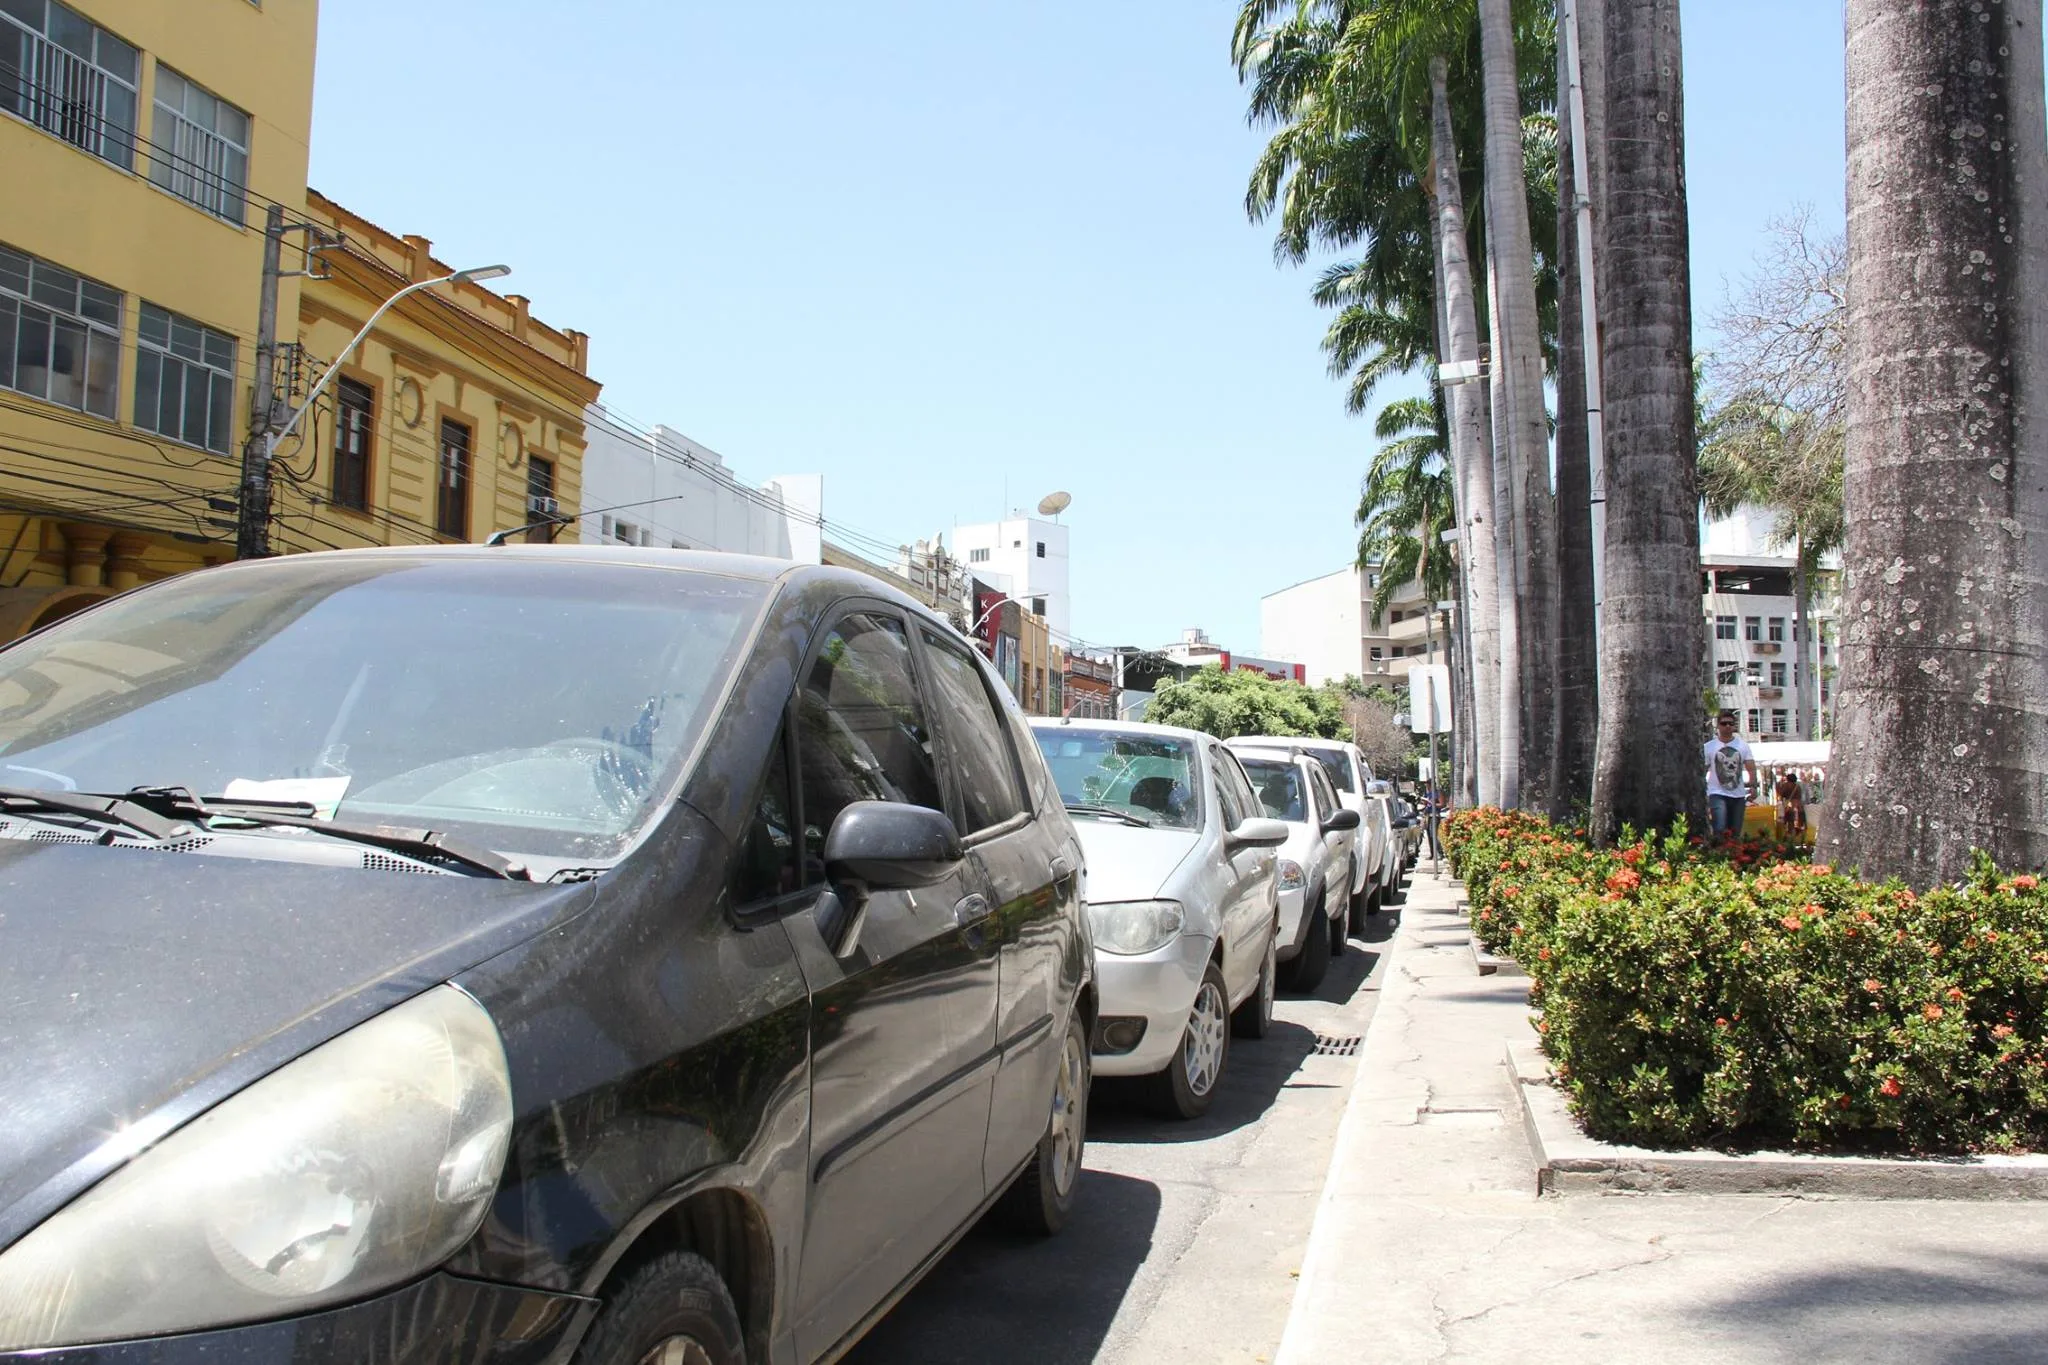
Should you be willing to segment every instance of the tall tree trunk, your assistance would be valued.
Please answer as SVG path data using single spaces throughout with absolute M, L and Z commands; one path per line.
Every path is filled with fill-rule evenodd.
M 1470 382 L 1451 385 L 1447 392 L 1462 552 L 1460 568 L 1466 587 L 1467 619 L 1465 628 L 1473 676 L 1470 692 L 1473 718 L 1467 749 L 1474 756 L 1475 796 L 1481 805 L 1501 802 L 1503 757 L 1500 742 L 1502 668 L 1492 464 L 1483 384 Z M 1444 313 L 1450 346 L 1446 362 L 1474 366 L 1479 358 L 1479 332 L 1457 155 L 1450 118 L 1445 60 L 1431 59 L 1433 161 L 1438 243 L 1443 259 Z
M 1479 0 L 1485 118 L 1485 190 L 1490 258 L 1496 263 L 1493 366 L 1508 410 L 1496 426 L 1507 438 L 1496 446 L 1496 458 L 1508 466 L 1515 556 L 1520 803 L 1529 809 L 1551 810 L 1557 785 L 1559 631 L 1558 546 L 1537 297 L 1513 23 L 1509 0 Z
M 1452 655 L 1454 696 L 1453 701 L 1455 798 L 1460 805 L 1470 807 L 1478 804 L 1477 785 L 1478 766 L 1472 758 L 1474 729 L 1473 676 L 1467 614 L 1461 607 L 1452 625 L 1455 643 Z
M 1513 407 L 1506 373 L 1498 363 L 1498 273 L 1491 231 L 1485 234 L 1487 308 L 1486 322 L 1491 340 L 1488 350 L 1488 382 L 1483 389 L 1474 386 L 1489 412 L 1484 428 L 1491 450 L 1495 552 L 1499 602 L 1500 710 L 1499 722 L 1500 804 L 1511 809 L 1522 805 L 1524 657 L 1520 616 L 1522 561 L 1519 542 L 1510 422 Z
M 1610 0 L 1605 13 L 1605 177 L 1598 279 L 1603 311 L 1608 517 L 1601 650 L 1600 713 L 1593 816 L 1595 837 L 1610 841 L 1622 824 L 1661 828 L 1682 814 L 1698 825 L 1705 813 L 1699 674 L 1705 657 L 1700 574 L 1679 0 Z
M 1564 107 L 1570 84 L 1568 43 L 1558 42 L 1559 135 L 1557 248 L 1559 313 L 1556 446 L 1556 497 L 1558 578 L 1557 757 L 1549 813 L 1557 821 L 1590 804 L 1597 719 L 1597 630 L 1593 592 L 1591 489 L 1584 334 L 1580 304 L 1580 253 L 1577 237 L 1578 186 L 1571 118 Z
M 1793 676 L 1796 713 L 1794 738 L 1804 742 L 1814 738 L 1814 727 L 1809 701 L 1810 691 L 1815 685 L 1815 671 L 1812 659 L 1816 654 L 1811 637 L 1811 580 L 1803 534 L 1795 533 L 1795 586 L 1796 610 Z
M 2007 866 L 2039 867 L 2048 854 L 2048 481 L 2048 131 L 2044 131 L 2041 0 L 1847 0 L 1849 384 L 1840 690 L 1836 699 L 1834 805 L 1819 855 L 1874 877 L 1897 875 L 1920 887 L 1961 877 L 1976 846 Z

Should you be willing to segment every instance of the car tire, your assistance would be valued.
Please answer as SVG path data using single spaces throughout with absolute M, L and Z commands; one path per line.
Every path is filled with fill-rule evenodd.
M 1330 961 L 1331 925 L 1322 901 L 1318 899 L 1312 911 L 1307 935 L 1301 950 L 1289 963 L 1288 988 L 1298 992 L 1309 992 L 1317 988 L 1325 977 Z
M 1264 959 L 1256 989 L 1232 1014 L 1232 1029 L 1237 1036 L 1252 1039 L 1260 1039 L 1267 1036 L 1272 1027 L 1278 975 L 1277 926 Z
M 1070 1218 L 1084 1158 L 1091 1062 L 1086 1022 L 1077 1007 L 1070 1017 L 1054 1079 L 1049 1119 L 1030 1160 L 1002 1196 L 999 1216 L 1015 1230 L 1040 1237 L 1058 1234 Z
M 1208 1110 L 1221 1083 L 1228 1058 L 1230 1035 L 1227 986 L 1219 969 L 1213 961 L 1207 967 L 1198 989 L 1179 1045 L 1167 1067 L 1153 1077 L 1153 1107 L 1165 1117 L 1184 1120 L 1198 1118 Z
M 673 1358 L 718 1365 L 743 1365 L 746 1355 L 739 1320 L 726 1287 L 710 1263 L 691 1253 L 673 1252 L 657 1257 L 632 1272 L 615 1291 L 606 1295 L 606 1303 L 574 1357 L 575 1365 L 639 1365 L 646 1361 Z
M 1348 909 L 1350 922 L 1355 926 L 1362 929 L 1365 919 L 1371 912 L 1369 908 L 1376 889 L 1376 879 L 1369 879 L 1366 883 L 1348 898 Z

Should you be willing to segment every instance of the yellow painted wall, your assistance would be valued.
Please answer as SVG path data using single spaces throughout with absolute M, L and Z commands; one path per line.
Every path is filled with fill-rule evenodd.
M 28 122 L 0 112 L 0 242 L 124 292 L 116 420 L 108 421 L 0 389 L 0 639 L 9 638 L 55 603 L 79 597 L 59 590 L 130 586 L 232 555 L 232 533 L 208 523 L 227 514 L 207 507 L 206 496 L 232 494 L 249 407 L 260 291 L 264 200 L 303 205 L 310 131 L 317 7 L 313 0 L 274 0 L 260 8 L 248 0 L 78 0 L 69 7 L 141 50 L 135 169 L 127 172 Z M 143 299 L 236 336 L 237 389 L 230 455 L 219 455 L 139 430 L 133 424 L 136 325 Z M 149 168 L 158 64 L 166 65 L 251 115 L 246 222 L 235 226 L 151 184 Z M 284 282 L 279 316 L 291 319 L 299 310 L 296 281 Z

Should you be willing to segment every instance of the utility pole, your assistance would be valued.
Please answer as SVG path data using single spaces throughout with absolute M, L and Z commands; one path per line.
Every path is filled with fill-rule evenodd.
M 249 426 L 243 453 L 237 517 L 236 558 L 241 559 L 266 557 L 271 553 L 269 534 L 271 506 L 270 433 L 274 423 L 276 378 L 276 338 L 281 248 L 284 226 L 282 206 L 274 203 L 267 209 L 263 261 L 263 276 Z

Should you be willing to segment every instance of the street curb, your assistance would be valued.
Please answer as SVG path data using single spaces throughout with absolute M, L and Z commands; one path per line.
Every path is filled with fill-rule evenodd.
M 1527 978 L 1527 973 L 1516 960 L 1496 956 L 1485 949 L 1475 936 L 1468 941 L 1476 968 L 1481 976 L 1498 976 L 1504 978 Z
M 1673 1193 L 1806 1195 L 1837 1198 L 2011 1201 L 2048 1199 L 2048 1155 L 1935 1159 L 1878 1158 L 1774 1152 L 1731 1154 L 1708 1150 L 1662 1151 L 1602 1143 L 1585 1135 L 1556 1086 L 1547 1060 L 1533 1042 L 1508 1040 L 1505 1054 L 1522 1107 L 1524 1124 L 1536 1162 L 1539 1194 Z

